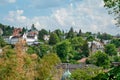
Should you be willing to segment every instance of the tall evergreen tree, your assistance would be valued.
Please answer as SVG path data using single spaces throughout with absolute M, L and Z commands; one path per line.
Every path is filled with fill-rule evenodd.
M 48 35 L 48 31 L 44 29 L 41 29 L 38 34 L 38 38 L 41 40 L 44 40 L 44 35 Z
M 84 57 L 88 57 L 89 55 L 89 50 L 87 41 L 85 41 L 83 45 L 81 51 L 82 49 L 82 54 Z
M 32 24 L 31 29 L 32 30 L 37 30 L 34 24 Z
M 60 41 L 56 33 L 51 33 L 50 35 L 49 44 L 52 45 L 53 45 L 59 42 Z
M 78 35 L 77 33 L 77 36 L 81 36 L 82 34 L 82 32 L 80 28 Z
M 73 28 L 72 26 L 67 34 L 66 38 L 74 38 L 75 36 L 75 34 Z

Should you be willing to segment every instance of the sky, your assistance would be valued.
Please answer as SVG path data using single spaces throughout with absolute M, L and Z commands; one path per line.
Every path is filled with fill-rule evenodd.
M 35 24 L 35 27 L 39 30 L 45 28 L 43 29 L 54 31 L 52 30 L 59 29 L 67 31 L 65 32 L 69 31 L 70 27 L 73 27 L 75 31 L 79 31 L 80 29 L 84 32 L 91 32 L 95 33 L 100 32 L 104 33 L 104 32 L 115 35 L 120 33 L 120 28 L 119 28 L 114 25 L 116 21 L 114 20 L 114 16 L 108 14 L 108 11 L 105 7 L 104 9 L 104 4 L 103 0 L 0 0 L 0 23 L 7 25 L 18 27 L 26 27 L 30 28 L 32 24 Z

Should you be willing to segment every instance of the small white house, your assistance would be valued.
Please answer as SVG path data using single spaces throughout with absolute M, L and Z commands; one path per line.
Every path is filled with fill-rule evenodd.
M 34 42 L 38 41 L 38 38 L 36 34 L 33 36 L 31 36 L 26 33 L 25 32 L 22 38 L 25 39 L 27 44 L 30 45 L 34 44 Z
M 47 41 L 49 40 L 50 36 L 51 35 L 44 35 L 44 40 Z

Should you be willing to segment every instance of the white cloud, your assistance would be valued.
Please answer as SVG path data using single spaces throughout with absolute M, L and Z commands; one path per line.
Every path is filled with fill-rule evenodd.
M 110 31 L 111 26 L 110 28 L 111 25 L 113 29 L 114 28 L 114 24 L 111 22 L 113 22 L 113 18 L 108 15 L 107 12 L 103 6 L 103 4 L 104 6 L 103 1 L 93 0 L 84 0 L 81 2 L 73 5 L 73 3 L 71 7 L 71 5 L 67 8 L 63 8 L 56 10 L 56 13 L 55 10 L 53 14 L 56 18 L 56 19 L 61 26 L 63 26 L 63 27 L 68 25 L 69 27 L 73 26 L 77 30 L 81 29 L 85 31 L 98 32 L 98 31 L 103 32 L 116 33 L 112 31 Z M 72 6 L 76 5 L 75 6 L 75 7 Z
M 21 15 L 25 12 L 22 10 L 17 10 L 15 11 L 9 11 L 9 13 L 7 17 L 5 17 L 5 21 L 6 20 L 10 22 L 14 22 L 13 23 L 15 22 L 20 23 L 18 22 L 23 23 L 27 20 L 26 16 Z
M 66 25 L 65 22 L 66 18 L 68 18 L 68 13 L 65 9 L 61 8 L 63 9 L 57 10 L 52 14 L 52 18 L 53 16 L 55 19 L 61 26 L 65 26 Z
M 27 26 L 25 25 L 29 26 L 34 23 L 38 29 L 45 28 L 45 29 L 49 29 L 53 30 L 58 28 L 66 30 L 67 29 L 68 31 L 70 27 L 73 26 L 75 30 L 83 29 L 81 30 L 85 31 L 98 32 L 98 31 L 103 32 L 108 32 L 114 34 L 116 33 L 116 27 L 114 27 L 114 22 L 115 22 L 111 16 L 107 14 L 107 12 L 103 6 L 103 1 L 99 0 L 82 0 L 81 2 L 75 3 L 71 3 L 66 7 L 58 8 L 53 10 L 51 15 L 49 16 L 34 16 L 31 18 L 24 16 L 24 11 L 22 10 L 10 11 L 8 15 L 5 19 L 6 20 L 13 23 L 14 24 L 22 25 Z M 112 31 L 113 30 L 115 31 Z
M 15 3 L 17 1 L 15 0 L 0 0 L 0 5 L 4 5 L 10 3 Z
M 9 3 L 15 3 L 17 1 L 15 0 L 8 0 Z

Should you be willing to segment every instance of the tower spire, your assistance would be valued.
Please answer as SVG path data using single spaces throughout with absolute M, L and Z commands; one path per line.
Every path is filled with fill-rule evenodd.
M 69 80 L 71 74 L 69 70 L 69 57 L 67 55 L 66 62 L 67 60 L 66 67 L 64 74 L 62 76 L 61 80 Z

